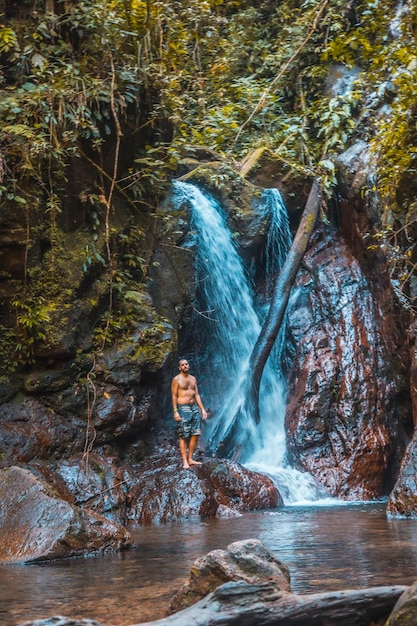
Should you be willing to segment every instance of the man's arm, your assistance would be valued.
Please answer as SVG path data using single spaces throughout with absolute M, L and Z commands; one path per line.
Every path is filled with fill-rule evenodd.
M 196 383 L 196 389 L 195 396 L 195 400 L 200 410 L 202 415 L 202 419 L 205 420 L 207 417 L 207 413 L 203 405 L 198 389 L 197 382 Z
M 174 377 L 171 384 L 171 393 L 172 399 L 173 413 L 173 417 L 175 421 L 180 421 L 180 416 L 178 412 L 177 406 L 178 402 L 178 394 L 179 384 L 177 378 L 178 377 Z

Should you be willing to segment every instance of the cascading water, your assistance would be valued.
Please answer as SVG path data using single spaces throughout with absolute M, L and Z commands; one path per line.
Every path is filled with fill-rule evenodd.
M 286 504 L 302 500 L 317 500 L 319 493 L 313 478 L 290 467 L 286 460 L 284 423 L 285 407 L 285 389 L 280 370 L 280 343 L 279 338 L 263 372 L 260 394 L 260 422 L 257 426 L 245 407 L 245 400 L 247 393 L 249 358 L 260 331 L 266 305 L 257 306 L 251 284 L 226 221 L 226 215 L 215 199 L 203 193 L 193 185 L 176 181 L 174 185 L 173 195 L 175 206 L 187 205 L 191 210 L 191 239 L 188 244 L 196 247 L 197 302 L 193 333 L 200 339 L 207 338 L 205 345 L 199 346 L 199 355 L 191 355 L 190 359 L 199 379 L 200 392 L 206 405 L 213 409 L 214 417 L 207 421 L 203 439 L 211 450 L 219 450 L 224 438 L 230 436 L 231 426 L 239 415 L 238 428 L 233 431 L 233 445 L 239 452 L 240 461 L 249 467 L 267 473 L 276 483 Z M 268 285 L 284 260 L 291 239 L 285 207 L 277 190 L 265 190 L 259 209 L 270 224 L 267 245 L 265 249 L 266 293 L 269 289 Z

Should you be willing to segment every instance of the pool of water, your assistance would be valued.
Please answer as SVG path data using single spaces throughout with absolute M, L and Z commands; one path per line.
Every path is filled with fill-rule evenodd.
M 130 530 L 138 544 L 137 550 L 99 557 L 80 558 L 41 564 L 0 566 L 0 625 L 15 626 L 29 620 L 61 615 L 76 618 L 96 619 L 106 625 L 126 626 L 164 617 L 173 593 L 186 581 L 193 561 L 213 549 L 224 548 L 233 541 L 258 537 L 290 569 L 292 590 L 300 594 L 392 584 L 410 584 L 417 579 L 417 520 L 390 520 L 386 518 L 384 503 L 333 506 L 283 507 L 275 510 L 248 513 L 238 518 L 187 522 L 154 526 L 131 526 Z

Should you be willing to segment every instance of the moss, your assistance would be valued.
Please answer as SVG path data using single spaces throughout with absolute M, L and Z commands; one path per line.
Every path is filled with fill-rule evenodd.
M 162 368 L 166 360 L 168 355 L 175 351 L 177 347 L 177 335 L 173 330 L 172 326 L 165 320 L 159 320 L 141 332 L 140 340 L 136 346 L 134 352 L 130 358 L 146 366 L 147 371 L 156 371 Z

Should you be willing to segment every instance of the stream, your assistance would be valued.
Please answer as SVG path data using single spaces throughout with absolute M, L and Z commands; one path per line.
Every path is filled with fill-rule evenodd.
M 190 567 L 195 559 L 214 549 L 224 549 L 230 542 L 257 537 L 290 569 L 293 592 L 299 594 L 391 584 L 410 584 L 417 579 L 417 520 L 390 520 L 385 517 L 385 504 L 380 502 L 313 506 L 287 506 L 272 510 L 248 513 L 233 519 L 194 520 L 181 523 L 147 526 L 134 525 L 129 528 L 138 544 L 138 549 L 100 557 L 80 558 L 41 564 L 0 566 L 0 626 L 15 626 L 29 620 L 59 615 L 75 618 L 91 618 L 108 625 L 127 626 L 163 617 L 173 594 L 189 576 Z

